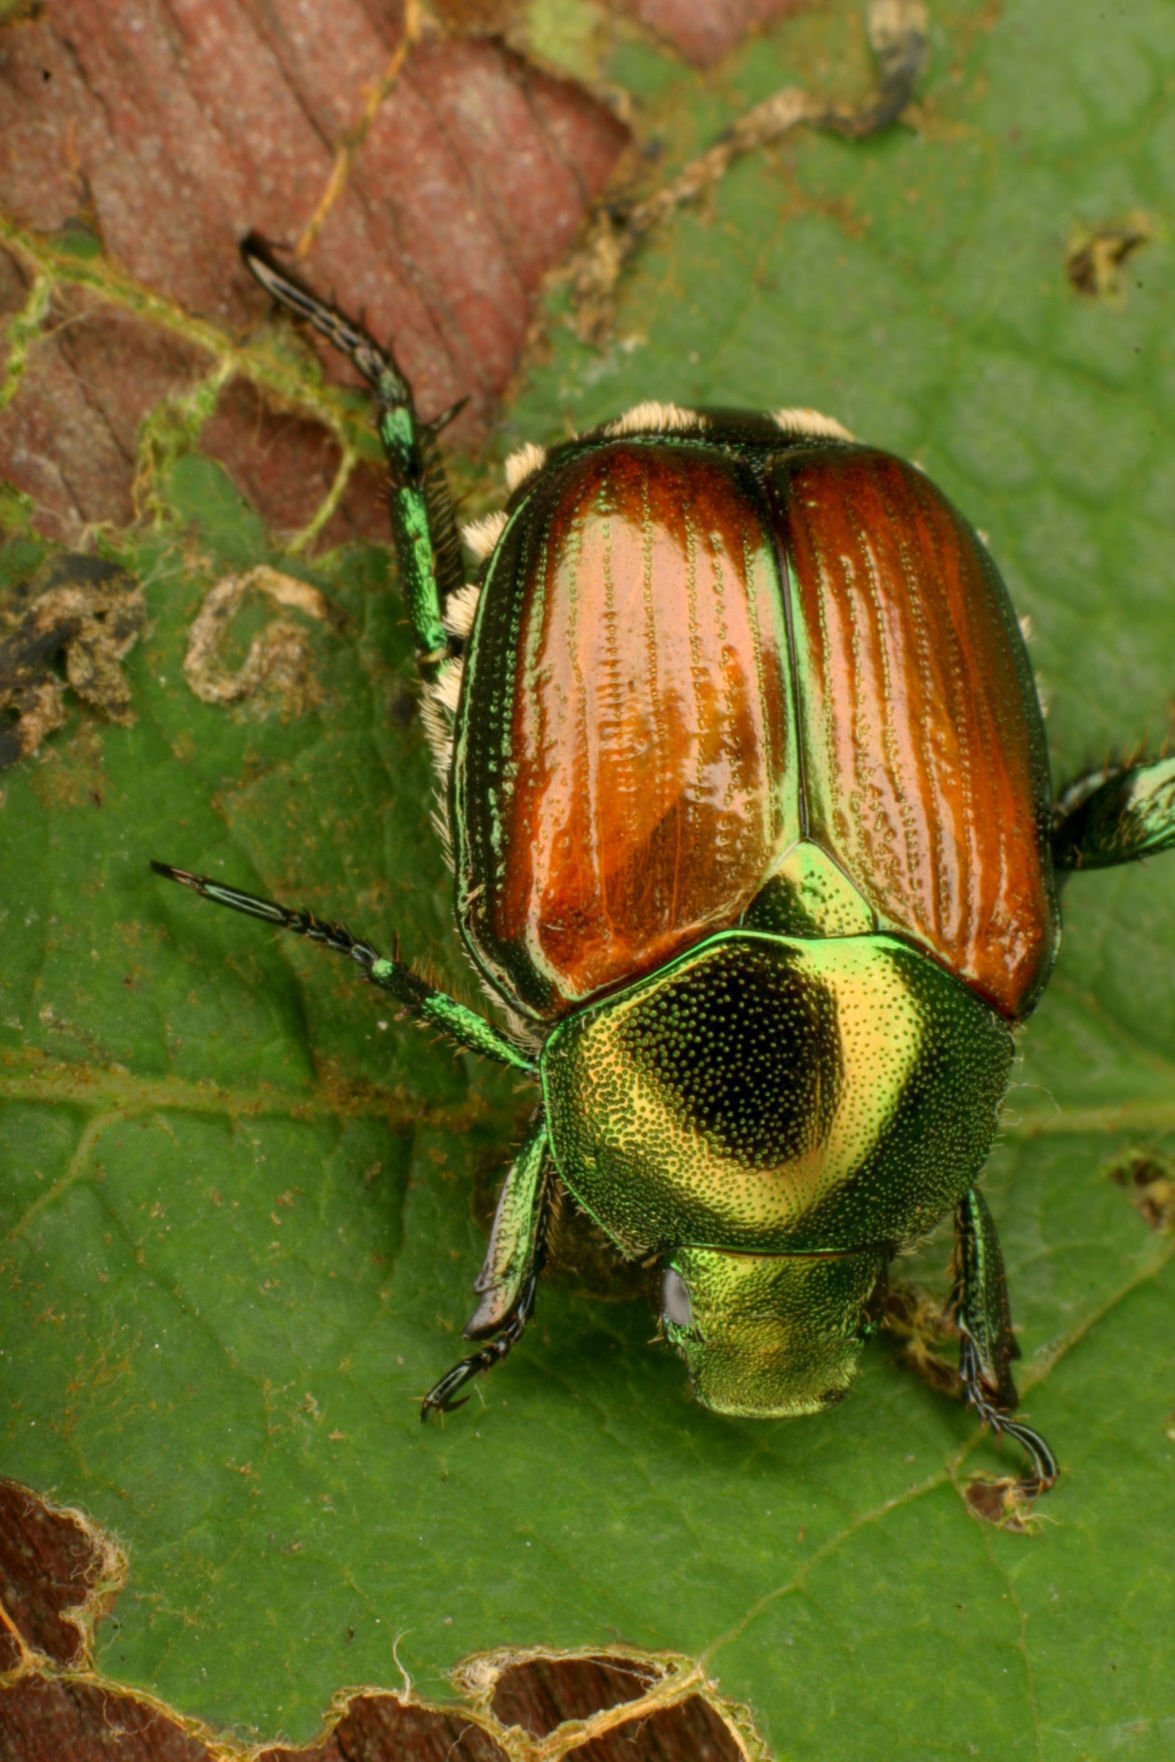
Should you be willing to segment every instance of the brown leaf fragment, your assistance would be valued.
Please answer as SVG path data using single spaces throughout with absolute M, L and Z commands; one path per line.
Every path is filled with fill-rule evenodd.
M 38 530 L 46 537 L 77 544 L 94 525 L 124 526 L 133 516 L 139 427 L 163 398 L 187 392 L 210 360 L 201 348 L 83 290 L 58 284 L 40 332 L 30 342 L 11 401 L 0 412 L 0 477 L 33 500 Z M 28 281 L 13 257 L 1 255 L 6 286 Z
M 119 1693 L 97 1683 L 26 1676 L 0 1692 L 0 1729 L 4 1736 L 0 1754 L 17 1762 L 212 1762 L 212 1752 L 204 1742 L 188 1733 L 176 1717 L 129 1693 Z
M 337 441 L 313 418 L 271 409 L 258 389 L 243 376 L 236 376 L 221 392 L 215 412 L 200 431 L 200 453 L 223 464 L 270 531 L 276 534 L 297 532 L 313 519 L 332 492 L 342 457 Z M 387 542 L 390 532 L 386 471 L 361 463 L 350 472 L 338 502 L 320 528 L 317 541 L 325 548 L 358 541 Z
M 265 304 L 237 261 L 236 243 L 248 229 L 307 249 L 306 275 L 364 317 L 375 335 L 392 340 L 427 418 L 466 396 L 465 441 L 482 431 L 518 364 L 543 276 L 561 259 L 627 140 L 626 129 L 598 99 L 492 39 L 425 36 L 416 11 L 407 37 L 400 9 L 353 0 L 180 0 L 167 8 L 137 7 L 129 0 L 59 0 L 6 35 L 0 70 L 0 207 L 14 222 L 12 268 L 0 276 L 0 304 L 16 312 L 39 266 L 53 283 L 55 300 L 0 420 L 0 474 L 33 499 L 41 531 L 75 542 L 86 523 L 127 523 L 133 516 L 139 426 L 162 400 L 191 391 L 194 372 L 209 372 L 207 319 L 222 328 L 226 353 L 234 334 L 264 321 Z M 257 452 L 228 399 L 214 444 L 232 472 L 239 442 L 247 476 L 258 471 Z M 283 525 L 308 526 L 322 500 L 326 458 L 314 461 L 304 495 L 282 494 Z M 102 248 L 71 259 L 54 241 L 81 226 Z M 147 321 L 135 310 L 137 288 L 162 300 Z M 111 294 L 64 290 L 75 276 Z
M 525 0 L 432 0 L 432 10 L 453 32 L 506 36 L 520 18 L 524 18 L 526 9 Z
M 349 309 L 361 311 L 375 337 L 391 339 L 425 416 L 437 414 L 461 397 L 471 400 L 461 431 L 467 436 L 481 428 L 518 364 L 529 326 L 532 302 L 546 273 L 560 261 L 628 137 L 621 124 L 577 86 L 539 71 L 501 43 L 472 39 L 419 45 L 367 133 L 348 183 L 323 226 L 306 268 L 315 286 L 330 289 L 332 268 Z M 277 239 L 289 220 L 261 210 L 258 229 Z
M 16 1669 L 33 1653 L 64 1667 L 79 1667 L 87 1656 L 92 1625 L 104 1612 L 125 1575 L 125 1562 L 111 1539 L 92 1528 L 78 1511 L 53 1506 L 17 1482 L 5 1479 L 0 1480 L 0 1673 Z
M 506 1752 L 462 1709 L 441 1709 L 405 1702 L 393 1694 L 365 1693 L 350 1701 L 341 1719 L 321 1742 L 304 1748 L 270 1747 L 258 1751 L 254 1762 L 356 1762 L 359 1757 L 366 1762 L 510 1762 Z
M 709 0 L 707 5 L 699 5 L 697 0 L 619 0 L 620 6 L 655 35 L 666 41 L 684 58 L 698 67 L 711 67 L 749 34 L 762 29 L 784 17 L 807 9 L 810 0 Z
M 21 311 L 27 299 L 30 287 L 30 278 L 22 269 L 16 258 L 0 248 L 0 319 L 7 321 Z
M 634 1719 L 567 1752 L 577 1762 L 743 1762 L 745 1752 L 715 1710 L 699 1695 Z
M 746 1762 L 747 1756 L 765 1754 L 747 1710 L 719 1698 L 695 1661 L 669 1654 L 649 1654 L 617 1646 L 600 1653 L 567 1653 L 537 1649 L 483 1653 L 466 1660 L 454 1673 L 454 1682 L 482 1716 L 503 1729 L 503 1741 L 520 1762 L 556 1762 L 565 1757 L 580 1762 Z
M 504 1726 L 516 1726 L 537 1739 L 548 1738 L 565 1724 L 597 1722 L 600 1714 L 635 1703 L 632 1719 L 609 1722 L 606 1731 L 585 1732 L 582 1741 L 571 1742 L 566 1754 L 577 1762 L 738 1762 L 742 1752 L 729 1727 L 701 1695 L 689 1695 L 666 1706 L 648 1706 L 648 1697 L 663 1676 L 653 1662 L 635 1657 L 578 1655 L 548 1656 L 533 1655 L 503 1670 L 492 1693 L 492 1711 Z
M 69 552 L 51 557 L 28 583 L 22 584 L 4 605 L 0 626 L 0 769 L 36 751 L 44 738 L 66 720 L 66 683 L 87 705 L 109 719 L 126 724 L 132 720 L 130 695 L 120 664 L 144 628 L 146 613 L 140 584 L 119 566 L 94 556 Z
M 506 1726 L 517 1725 L 535 1737 L 546 1736 L 566 1720 L 585 1720 L 601 1710 L 643 1698 L 659 1673 L 635 1661 L 605 1656 L 534 1657 L 504 1668 L 494 1686 L 490 1704 L 496 1717 Z

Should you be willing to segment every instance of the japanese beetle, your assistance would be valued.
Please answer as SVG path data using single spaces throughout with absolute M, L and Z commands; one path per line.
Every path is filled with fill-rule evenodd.
M 477 974 L 510 1025 L 502 1029 L 341 927 L 162 863 L 155 869 L 210 899 L 341 951 L 421 1021 L 533 1078 L 541 1091 L 528 1136 L 504 1183 L 466 1337 L 483 1342 L 426 1395 L 421 1414 L 453 1407 L 468 1380 L 506 1355 L 531 1317 L 555 1189 L 565 1188 L 624 1256 L 662 1261 L 664 1334 L 685 1356 L 698 1399 L 719 1412 L 762 1417 L 810 1414 L 842 1399 L 883 1306 L 889 1260 L 954 1208 L 957 1241 L 952 1306 L 961 1334 L 961 1384 L 980 1416 L 1028 1451 L 1027 1491 L 1050 1487 L 1058 1470 L 1044 1439 L 1013 1419 L 1015 1343 L 996 1228 L 977 1186 L 1010 1075 L 1016 1031 L 1042 995 L 1059 944 L 1058 874 L 1131 859 L 1175 845 L 1175 758 L 1083 777 L 1053 803 L 1038 695 L 1008 595 L 979 536 L 916 467 L 856 442 L 839 424 L 805 410 L 769 415 L 649 404 L 546 453 L 530 447 L 511 461 L 507 509 L 466 534 L 482 561 L 477 587 L 463 586 L 458 535 L 432 424 L 422 422 L 392 354 L 293 279 L 253 237 L 243 259 L 264 289 L 343 352 L 374 388 L 390 473 L 394 538 L 424 683 L 425 720 L 442 779 L 460 935 Z

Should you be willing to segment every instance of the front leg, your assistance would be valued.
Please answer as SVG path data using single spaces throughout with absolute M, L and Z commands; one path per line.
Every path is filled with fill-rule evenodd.
M 275 301 L 308 324 L 351 361 L 375 392 L 378 406 L 378 427 L 390 471 L 390 507 L 395 547 L 415 638 L 418 664 L 426 680 L 435 678 L 440 667 L 456 651 L 444 621 L 445 602 L 462 584 L 460 547 L 451 496 L 437 445 L 437 435 L 456 410 L 450 410 L 431 423 L 420 419 L 411 390 L 390 349 L 381 348 L 361 326 L 314 293 L 278 261 L 261 238 L 251 234 L 240 246 L 244 265 Z
M 494 1367 L 520 1339 L 533 1313 L 538 1276 L 541 1270 L 549 1220 L 552 1172 L 545 1119 L 540 1109 L 533 1118 L 527 1138 L 508 1173 L 498 1203 L 486 1257 L 475 1285 L 480 1304 L 464 1331 L 467 1338 L 485 1340 L 485 1344 L 457 1364 L 423 1398 L 420 1418 L 427 1419 L 431 1413 L 450 1411 L 464 1403 L 455 1398 L 472 1378 Z
M 436 1383 L 422 1400 L 420 1415 L 424 1421 L 434 1412 L 450 1412 L 463 1405 L 468 1397 L 454 1399 L 473 1377 L 489 1370 L 504 1358 L 521 1337 L 533 1313 L 538 1272 L 532 1274 L 500 1333 L 457 1364 Z
M 997 1436 L 1004 1433 L 1019 1442 L 1031 1460 L 1033 1472 L 1018 1484 L 1030 1498 L 1053 1487 L 1060 1471 L 1057 1462 L 1045 1440 L 1031 1428 L 1006 1416 L 1019 1403 L 1010 1365 L 1020 1352 L 1012 1330 L 1004 1264 L 994 1221 L 980 1192 L 971 1188 L 960 1202 L 956 1214 L 955 1280 L 951 1303 L 962 1338 L 960 1368 L 966 1399 Z

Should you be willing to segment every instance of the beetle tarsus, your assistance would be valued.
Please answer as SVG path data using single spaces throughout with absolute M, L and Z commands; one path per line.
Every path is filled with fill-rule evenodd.
M 1054 860 L 1062 875 L 1075 870 L 1117 866 L 1175 848 L 1175 754 L 1156 759 L 1108 764 L 1075 780 L 1059 794 L 1054 805 L 1052 843 Z
M 1028 1497 L 1035 1497 L 1048 1491 L 1056 1484 L 1060 1470 L 1058 1461 L 1044 1438 L 1032 1428 L 1018 1421 L 1010 1421 L 1004 1418 L 998 1430 L 1017 1441 L 1030 1457 L 1035 1472 L 1030 1476 L 1021 1477 L 1019 1486 Z
M 360 374 L 378 391 L 384 404 L 409 404 L 411 393 L 391 353 L 377 344 L 364 327 L 313 292 L 280 262 L 265 240 L 253 232 L 241 242 L 240 252 L 247 269 L 273 299 L 312 327 L 352 363 Z
M 982 1379 L 976 1349 L 969 1336 L 963 1335 L 960 1368 L 967 1403 L 974 1408 L 981 1422 L 990 1426 L 995 1437 L 1005 1435 L 1020 1444 L 1030 1459 L 1034 1473 L 1020 1477 L 1017 1486 L 1026 1497 L 1033 1498 L 1048 1491 L 1055 1485 L 1060 1472 L 1057 1460 L 1044 1438 L 1032 1428 L 1022 1422 L 1011 1418 L 995 1404 Z
M 536 1270 L 529 1278 L 517 1305 L 496 1337 L 462 1360 L 434 1385 L 422 1400 L 420 1418 L 425 1422 L 433 1412 L 451 1412 L 465 1404 L 466 1397 L 459 1400 L 453 1399 L 474 1377 L 490 1370 L 506 1356 L 521 1337 L 533 1314 L 538 1275 Z
M 912 0 L 904 0 L 898 5 L 871 9 L 870 40 L 877 66 L 878 84 L 873 98 L 861 110 L 853 111 L 832 107 L 814 119 L 816 127 L 853 139 L 864 139 L 887 130 L 899 120 L 912 99 L 926 62 L 928 48 L 927 23 L 924 8 Z

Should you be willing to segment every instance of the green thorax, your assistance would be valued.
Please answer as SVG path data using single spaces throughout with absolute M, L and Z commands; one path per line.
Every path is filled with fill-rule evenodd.
M 838 1253 L 879 1245 L 893 1248 L 925 1232 L 970 1187 L 990 1147 L 1012 1057 L 1012 1034 L 998 1015 L 969 989 L 907 943 L 877 933 L 810 940 L 738 930 L 715 936 L 651 977 L 582 1010 L 556 1027 L 545 1045 L 541 1070 L 553 1156 L 563 1182 L 624 1253 L 665 1253 L 683 1245 L 775 1254 Z

